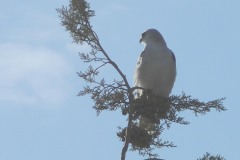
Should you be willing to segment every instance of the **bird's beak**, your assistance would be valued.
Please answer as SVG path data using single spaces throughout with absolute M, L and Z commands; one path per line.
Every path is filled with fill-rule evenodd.
M 141 43 L 143 39 L 142 37 L 139 41 L 139 43 Z

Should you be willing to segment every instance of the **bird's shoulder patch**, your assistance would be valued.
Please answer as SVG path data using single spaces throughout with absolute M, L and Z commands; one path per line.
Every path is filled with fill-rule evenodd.
M 175 55 L 171 50 L 172 57 L 175 63 L 176 63 L 176 59 Z
M 140 65 L 142 62 L 143 56 L 144 58 L 144 52 L 146 51 L 142 51 L 142 52 L 139 57 L 137 63 L 137 65 Z
M 141 52 L 140 57 L 143 57 L 145 52 L 146 51 L 142 51 L 142 54 Z

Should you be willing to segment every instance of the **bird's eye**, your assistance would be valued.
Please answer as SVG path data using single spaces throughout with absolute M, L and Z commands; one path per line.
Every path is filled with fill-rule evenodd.
M 146 32 L 142 33 L 142 37 L 144 37 L 146 33 L 144 33 Z

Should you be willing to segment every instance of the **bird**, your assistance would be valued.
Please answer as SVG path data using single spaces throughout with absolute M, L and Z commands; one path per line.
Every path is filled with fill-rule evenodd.
M 144 48 L 137 61 L 137 64 L 135 69 L 134 78 L 134 86 L 150 90 L 153 94 L 161 97 L 168 98 L 172 90 L 176 77 L 176 59 L 174 54 L 168 47 L 163 37 L 159 31 L 155 29 L 149 29 L 143 33 L 141 38 L 139 42 L 144 44 Z M 139 89 L 138 91 L 141 96 L 143 90 Z
M 173 88 L 176 77 L 177 72 L 176 71 L 176 59 L 174 54 L 171 49 L 169 49 L 166 42 L 161 34 L 158 30 L 154 29 L 149 29 L 143 32 L 141 37 L 140 42 L 144 44 L 144 48 L 139 57 L 137 61 L 136 67 L 134 73 L 134 86 L 142 88 L 144 89 L 136 89 L 139 97 L 144 94 L 144 90 L 149 90 L 153 95 L 164 98 L 168 98 Z

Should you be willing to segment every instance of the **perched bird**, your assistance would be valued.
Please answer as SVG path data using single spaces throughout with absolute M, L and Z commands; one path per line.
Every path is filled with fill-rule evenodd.
M 171 91 L 173 87 L 176 76 L 176 61 L 174 53 L 168 48 L 166 43 L 160 32 L 155 29 L 149 29 L 143 33 L 140 40 L 145 46 L 143 51 L 138 59 L 134 75 L 134 82 L 135 86 L 141 87 L 149 90 L 154 94 L 161 97 L 168 98 Z M 140 88 L 138 91 L 141 96 L 142 90 Z
M 149 29 L 143 33 L 140 40 L 145 46 L 142 53 L 138 59 L 134 75 L 134 82 L 135 86 L 143 88 L 148 91 L 153 95 L 164 98 L 168 98 L 170 94 L 173 87 L 176 76 L 176 61 L 174 53 L 168 48 L 166 43 L 163 37 L 158 30 L 154 29 Z M 148 130 L 153 128 L 154 123 L 152 123 L 149 119 L 145 117 L 141 117 L 140 122 L 140 126 L 145 126 L 144 128 Z M 143 89 L 138 89 L 137 91 L 139 96 L 143 95 Z

